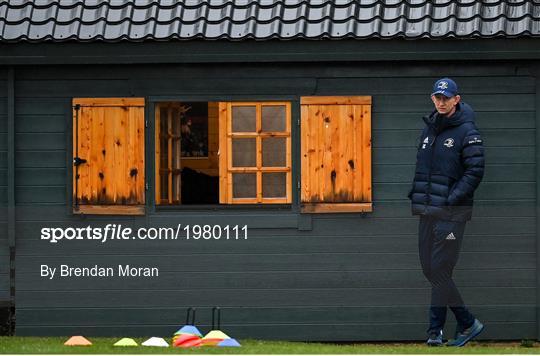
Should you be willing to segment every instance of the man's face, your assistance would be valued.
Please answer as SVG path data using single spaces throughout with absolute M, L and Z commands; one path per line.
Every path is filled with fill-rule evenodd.
M 433 102 L 435 107 L 439 114 L 448 116 L 452 115 L 455 111 L 456 107 L 460 100 L 460 96 L 458 95 L 449 98 L 441 94 L 436 94 L 431 96 Z

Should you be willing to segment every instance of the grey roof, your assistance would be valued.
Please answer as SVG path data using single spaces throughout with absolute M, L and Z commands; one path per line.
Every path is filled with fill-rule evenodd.
M 107 0 L 0 0 L 0 42 L 30 41 L 34 42 L 75 40 L 80 41 L 128 41 L 186 39 L 225 39 L 232 40 L 255 39 L 259 40 L 304 38 L 308 39 L 379 38 L 452 38 L 540 36 L 540 0 L 484 0 L 480 1 L 460 0 L 248 0 Z

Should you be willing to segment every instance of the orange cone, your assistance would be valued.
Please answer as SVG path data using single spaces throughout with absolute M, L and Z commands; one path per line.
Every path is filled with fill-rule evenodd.
M 67 340 L 64 344 L 66 346 L 89 346 L 93 344 L 89 341 L 89 340 L 82 336 L 73 336 Z

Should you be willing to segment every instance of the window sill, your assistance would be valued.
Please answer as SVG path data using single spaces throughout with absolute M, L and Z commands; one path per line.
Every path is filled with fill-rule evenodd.
M 73 214 L 80 215 L 145 215 L 145 207 L 141 205 L 131 205 L 127 206 L 117 205 L 78 205 L 73 207 Z
M 301 205 L 300 213 L 354 213 L 373 212 L 372 203 L 305 203 Z
M 155 210 L 156 213 L 163 212 L 170 212 L 179 211 L 183 212 L 187 211 L 192 212 L 201 212 L 214 211 L 225 212 L 229 211 L 242 212 L 240 211 L 253 212 L 254 210 L 261 211 L 292 211 L 292 204 L 208 204 L 200 205 L 196 204 L 190 205 L 184 204 L 186 205 L 156 205 Z

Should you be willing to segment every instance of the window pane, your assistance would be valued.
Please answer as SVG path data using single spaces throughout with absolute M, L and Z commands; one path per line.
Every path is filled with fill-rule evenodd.
M 256 106 L 232 106 L 232 132 L 256 132 Z
M 176 106 L 172 108 L 171 119 L 171 125 L 172 123 L 171 132 L 174 135 L 179 135 L 180 133 L 180 127 L 181 123 L 180 118 L 180 114 L 178 108 Z
M 234 167 L 256 167 L 256 138 L 248 138 L 246 139 L 232 139 L 232 154 L 233 158 L 232 165 Z
M 264 173 L 262 176 L 262 193 L 264 198 L 286 198 L 286 173 Z
M 286 138 L 275 138 L 267 138 L 262 140 L 262 165 L 265 167 L 286 167 Z
M 168 142 L 166 138 L 161 138 L 160 141 L 160 166 L 162 169 L 168 167 L 168 155 L 167 157 L 168 151 Z
M 208 104 L 207 102 L 183 102 L 179 108 L 179 122 L 181 123 L 181 127 L 178 133 L 181 137 L 182 145 L 182 157 L 204 157 L 208 156 L 209 141 L 208 140 L 209 125 Z
M 177 203 L 180 199 L 181 195 L 181 177 L 179 173 L 176 173 L 172 175 L 173 185 L 172 190 L 173 188 L 172 196 L 173 202 Z
M 166 133 L 167 131 L 167 126 L 168 108 L 166 107 L 161 107 L 160 110 L 160 132 L 162 133 Z
M 256 198 L 256 174 L 247 173 L 232 173 L 233 181 L 233 198 Z
M 181 169 L 181 160 L 180 162 L 181 154 L 181 140 L 179 139 L 181 122 L 180 121 L 180 114 L 177 106 L 172 109 L 171 128 L 171 133 L 173 136 L 171 143 L 172 143 L 172 152 L 170 153 L 172 156 L 172 169 Z
M 168 137 L 167 139 L 168 131 L 168 107 L 161 107 L 160 110 L 159 133 L 159 145 L 160 150 L 159 165 L 160 169 L 159 173 L 160 185 L 160 200 L 167 201 L 168 199 L 168 175 L 167 171 L 168 167 Z
M 279 131 L 281 132 L 286 131 L 286 114 L 285 106 L 262 106 L 262 132 L 274 132 Z
M 160 173 L 160 182 L 161 180 L 160 186 L 161 192 L 160 196 L 161 200 L 168 200 L 168 175 L 165 171 L 165 173 Z

